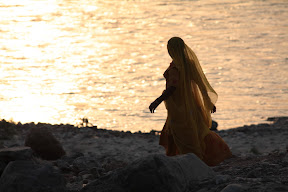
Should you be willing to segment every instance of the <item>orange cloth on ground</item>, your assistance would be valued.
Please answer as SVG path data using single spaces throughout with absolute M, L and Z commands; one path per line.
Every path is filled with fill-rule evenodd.
M 179 72 L 172 62 L 167 70 L 165 71 L 164 76 L 166 80 L 166 88 L 170 86 L 176 87 L 175 91 L 165 102 L 168 113 L 167 119 L 160 136 L 159 144 L 165 147 L 167 156 L 171 156 L 179 154 L 194 153 L 208 165 L 213 166 L 218 164 L 232 155 L 227 145 L 219 135 L 209 129 L 212 123 L 210 111 L 204 107 L 205 102 L 197 84 L 191 80 L 191 104 L 190 102 L 191 110 L 188 114 L 185 107 L 185 99 L 182 98 L 181 91 L 183 91 L 183 87 L 179 81 Z

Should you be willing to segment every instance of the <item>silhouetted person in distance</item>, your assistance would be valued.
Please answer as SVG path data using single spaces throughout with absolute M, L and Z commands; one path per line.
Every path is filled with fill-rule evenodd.
M 187 46 L 181 38 L 177 37 L 173 37 L 168 41 L 167 48 L 172 61 L 164 74 L 166 81 L 166 87 L 161 96 L 156 99 L 149 107 L 152 114 L 159 104 L 164 100 L 168 115 L 165 124 L 161 132 L 159 144 L 165 147 L 166 151 L 166 155 L 171 156 L 179 154 L 193 153 L 203 160 L 207 165 L 212 166 L 216 165 L 232 155 L 228 146 L 218 134 L 210 130 L 212 124 L 211 113 L 216 112 L 215 104 L 217 100 L 218 96 L 215 90 L 212 88 L 203 72 L 197 57 L 193 51 Z

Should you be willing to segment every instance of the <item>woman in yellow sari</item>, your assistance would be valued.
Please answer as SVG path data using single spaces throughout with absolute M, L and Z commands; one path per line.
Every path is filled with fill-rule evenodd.
M 165 147 L 167 156 L 172 156 L 180 154 L 193 153 L 205 162 L 208 166 L 215 166 L 232 155 L 230 149 L 220 136 L 214 132 L 210 130 L 212 124 L 211 113 L 216 112 L 215 104 L 217 100 L 218 96 L 214 89 L 212 88 L 207 79 L 194 52 L 187 46 L 181 38 L 177 37 L 173 37 L 168 42 L 167 46 L 168 52 L 173 61 L 170 64 L 164 74 L 166 81 L 166 90 L 163 91 L 162 95 L 155 100 L 149 107 L 152 114 L 154 111 L 161 102 L 164 101 L 168 114 L 166 121 L 160 136 L 160 140 L 159 144 Z

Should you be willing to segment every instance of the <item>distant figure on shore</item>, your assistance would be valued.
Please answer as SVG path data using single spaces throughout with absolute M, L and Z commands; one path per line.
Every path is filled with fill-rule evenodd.
M 228 146 L 218 134 L 210 130 L 212 124 L 211 113 L 217 112 L 215 104 L 217 100 L 218 96 L 214 89 L 212 88 L 203 72 L 196 55 L 184 42 L 180 37 L 173 37 L 168 41 L 167 48 L 172 61 L 164 74 L 166 81 L 166 90 L 163 91 L 162 95 L 155 100 L 149 107 L 152 114 L 159 104 L 164 100 L 168 115 L 165 124 L 161 132 L 159 144 L 165 147 L 167 156 L 172 156 L 180 154 L 193 153 L 205 162 L 208 166 L 215 166 L 232 155 Z

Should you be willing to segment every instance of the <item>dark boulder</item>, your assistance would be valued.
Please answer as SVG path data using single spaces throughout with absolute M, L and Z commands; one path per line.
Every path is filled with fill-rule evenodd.
M 32 151 L 30 147 L 14 147 L 10 148 L 4 148 L 0 149 L 0 177 L 3 172 L 5 168 L 10 161 L 21 160 L 30 160 L 32 156 Z
M 43 159 L 48 160 L 54 160 L 58 159 L 64 155 L 65 155 L 65 152 L 62 146 L 59 141 L 55 138 L 51 132 L 46 129 L 42 128 L 31 128 L 31 129 L 26 138 L 25 142 L 25 146 L 27 146 L 31 147 L 36 154 Z
M 18 160 L 9 163 L 5 169 L 0 179 L 0 191 L 7 192 L 65 192 L 66 188 L 65 186 L 66 184 L 64 179 L 58 171 L 54 169 L 51 165 L 47 165 L 37 164 L 31 161 Z
M 152 155 L 135 161 L 126 167 L 115 171 L 110 174 L 92 182 L 82 189 L 81 192 L 115 192 L 130 191 L 145 192 L 150 191 L 159 192 L 166 191 L 181 192 L 189 190 L 189 186 L 212 179 L 216 176 L 213 170 L 200 160 L 196 155 L 192 154 L 181 155 L 181 156 L 170 157 L 156 154 L 158 155 Z

